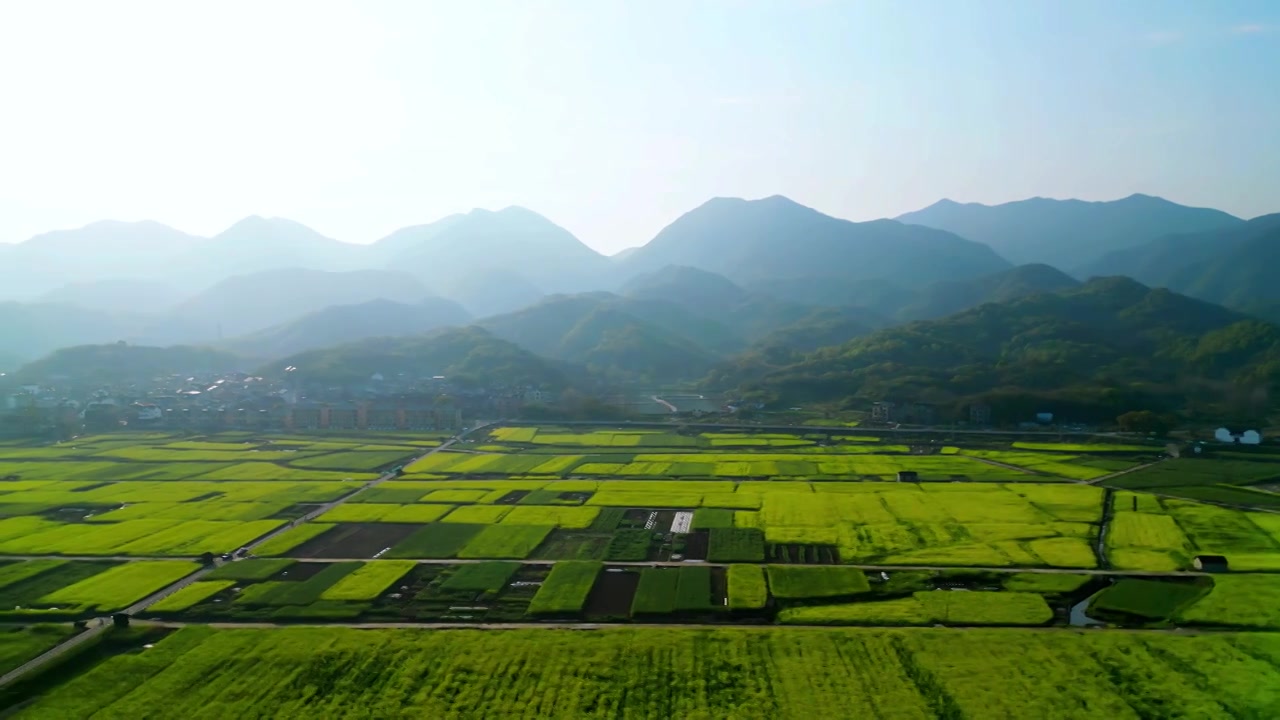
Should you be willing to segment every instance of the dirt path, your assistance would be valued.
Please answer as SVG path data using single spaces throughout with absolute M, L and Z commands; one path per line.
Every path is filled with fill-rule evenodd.
M 1034 476 L 1055 478 L 1059 477 L 1045 473 L 983 457 L 973 456 L 963 456 L 993 466 L 1011 470 Z
M 1153 462 L 1128 468 L 1117 472 L 1106 475 L 1086 481 L 1085 484 L 1097 485 L 1121 476 L 1149 468 L 1163 462 L 1163 460 L 1158 460 Z

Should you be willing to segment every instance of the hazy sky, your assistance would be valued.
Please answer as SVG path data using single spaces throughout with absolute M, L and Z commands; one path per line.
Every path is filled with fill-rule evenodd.
M 16 0 L 0 6 L 0 242 L 101 219 L 155 219 L 194 233 L 213 234 L 248 214 L 287 216 L 343 240 L 368 243 L 394 229 L 477 207 L 525 206 L 542 213 L 605 253 L 643 242 L 680 214 L 713 196 L 787 196 L 833 215 L 861 220 L 898 214 L 946 198 L 994 203 L 1034 196 L 1110 199 L 1141 191 L 1250 217 L 1280 209 L 1280 2 L 1212 0 L 893 2 L 705 0 L 485 0 L 377 2 L 172 2 Z

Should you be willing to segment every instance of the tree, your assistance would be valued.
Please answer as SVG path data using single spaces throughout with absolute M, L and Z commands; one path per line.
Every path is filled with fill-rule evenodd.
M 1165 435 L 1177 425 L 1174 419 L 1166 415 L 1161 415 L 1148 410 L 1127 412 L 1117 417 L 1116 421 L 1122 431 L 1129 432 L 1160 435 Z

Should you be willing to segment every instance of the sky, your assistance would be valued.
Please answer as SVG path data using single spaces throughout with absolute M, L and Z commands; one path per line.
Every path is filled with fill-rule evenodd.
M 0 243 L 103 219 L 154 220 L 207 236 L 250 214 L 293 218 L 341 241 L 371 242 L 395 229 L 478 207 L 524 206 L 543 214 L 603 253 L 643 243 L 680 215 L 715 196 L 760 197 L 781 194 L 832 215 L 860 221 L 893 216 L 940 200 L 998 203 L 1036 196 L 1106 200 L 1141 192 L 1249 217 L 1280 210 L 1280 2 L 1222 0 L 826 2 L 814 0 L 551 0 L 176 2 L 42 0 L 0 3 Z

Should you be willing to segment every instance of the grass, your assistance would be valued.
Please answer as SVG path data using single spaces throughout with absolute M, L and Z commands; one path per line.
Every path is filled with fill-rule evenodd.
M 769 585 L 774 596 L 780 599 L 798 599 L 821 598 L 853 595 L 869 591 L 870 586 L 864 573 L 860 569 L 836 566 L 801 566 L 769 565 L 767 569 Z
M 552 615 L 575 614 L 581 611 L 602 567 L 601 563 L 593 561 L 574 561 L 570 560 L 556 563 L 528 606 L 527 613 L 531 615 Z
M 510 579 L 520 568 L 521 564 L 517 562 L 494 561 L 461 565 L 440 584 L 443 590 L 483 593 L 493 595 L 505 588 Z
M 208 580 L 195 582 L 182 588 L 147 608 L 147 613 L 174 613 L 186 610 L 235 585 L 236 580 Z
M 1095 596 L 1090 603 L 1088 611 L 1100 613 L 1118 613 L 1153 620 L 1164 620 L 1170 618 L 1208 593 L 1212 586 L 1210 582 L 1196 583 L 1169 582 L 1136 578 L 1122 578 Z
M 359 601 L 372 600 L 381 595 L 398 580 L 417 566 L 414 561 L 388 560 L 377 560 L 365 563 L 353 572 L 345 575 L 337 582 L 326 589 L 320 596 L 321 600 Z
M 1110 717 L 1272 717 L 1280 687 L 1280 637 L 1266 633 L 1183 637 L 1125 632 L 1037 633 L 1008 629 L 886 631 L 873 629 L 743 628 L 685 629 L 623 627 L 589 632 L 550 629 L 437 631 L 319 627 L 221 630 L 191 626 L 166 637 L 144 652 L 124 652 L 78 668 L 33 698 L 16 698 L 26 718 L 147 717 L 163 706 L 165 716 L 353 717 L 587 717 L 602 715 L 644 718 L 936 717 L 1079 718 Z
M 424 526 L 391 548 L 385 556 L 389 558 L 455 558 L 465 546 L 483 530 L 491 526 L 455 523 L 432 523 Z
M 764 568 L 759 565 L 735 564 L 729 566 L 727 573 L 728 597 L 728 607 L 733 610 L 756 610 L 764 608 L 768 599 L 768 592 L 765 580 Z

